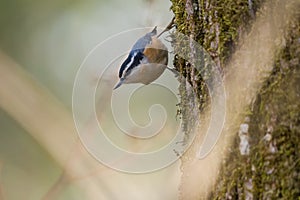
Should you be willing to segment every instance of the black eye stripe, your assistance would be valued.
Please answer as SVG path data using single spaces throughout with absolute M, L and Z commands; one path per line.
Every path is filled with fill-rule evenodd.
M 123 63 L 120 68 L 119 73 L 119 78 L 121 78 L 126 67 L 129 63 L 130 61 L 130 57 L 127 57 L 127 58 Z
M 152 43 L 152 36 L 156 35 L 157 33 L 156 27 L 151 31 L 153 32 L 148 33 L 139 39 L 133 46 L 129 55 L 123 63 L 120 68 L 119 73 L 119 78 L 121 78 L 127 73 L 128 73 L 134 68 L 140 64 L 142 59 L 146 57 L 143 53 L 146 46 Z
M 134 52 L 128 56 L 126 60 L 125 60 L 121 66 L 119 73 L 119 78 L 121 78 L 124 74 L 128 72 L 140 64 L 142 59 L 145 57 L 143 53 L 138 50 Z
M 143 53 L 139 52 L 137 52 L 137 53 L 134 57 L 132 64 L 129 66 L 128 67 L 126 70 L 126 72 L 128 72 L 132 69 L 140 64 L 142 59 L 145 57 Z

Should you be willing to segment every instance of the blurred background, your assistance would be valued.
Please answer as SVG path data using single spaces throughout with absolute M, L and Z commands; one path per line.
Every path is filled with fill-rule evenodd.
M 93 159 L 85 150 L 78 139 L 72 116 L 72 90 L 76 74 L 83 60 L 94 47 L 112 35 L 131 29 L 156 26 L 165 27 L 173 17 L 170 10 L 171 2 L 162 0 L 133 0 L 129 1 L 117 0 L 72 0 L 57 0 L 49 1 L 27 0 L 1 0 L 0 5 L 0 150 L 0 199 L 8 200 L 69 199 L 176 199 L 179 179 L 179 163 L 174 164 L 160 171 L 141 175 L 136 175 L 120 173 L 103 166 Z M 111 85 L 115 84 L 116 79 L 113 79 Z M 127 40 L 124 44 L 116 44 L 121 46 L 126 44 Z

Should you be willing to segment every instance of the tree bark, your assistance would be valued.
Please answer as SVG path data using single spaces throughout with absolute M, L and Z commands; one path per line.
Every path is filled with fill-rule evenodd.
M 198 129 L 196 138 L 191 147 L 182 159 L 182 182 L 180 188 L 180 199 L 297 199 L 300 195 L 300 149 L 299 145 L 300 127 L 300 31 L 300 2 L 295 0 L 282 1 L 276 0 L 265 1 L 257 0 L 218 1 L 214 0 L 171 0 L 177 31 L 198 42 L 208 53 L 214 61 L 217 67 L 222 69 L 227 96 L 227 107 L 226 122 L 221 136 L 215 148 L 208 157 L 200 161 L 196 158 L 197 150 L 203 141 L 203 131 L 209 126 L 206 120 L 210 101 L 210 97 L 205 82 L 195 67 L 195 63 L 189 62 L 175 54 L 174 66 L 187 81 L 181 83 L 180 92 L 182 97 L 181 104 L 181 112 L 184 119 L 189 120 L 191 110 L 196 109 L 205 116 L 200 117 L 203 122 L 202 128 Z M 190 93 L 189 89 L 194 91 L 201 105 L 196 108 L 191 106 L 190 101 L 186 94 Z M 178 43 L 173 42 L 174 49 L 181 48 Z M 188 82 L 192 87 L 185 87 Z M 197 68 L 205 68 L 205 64 Z

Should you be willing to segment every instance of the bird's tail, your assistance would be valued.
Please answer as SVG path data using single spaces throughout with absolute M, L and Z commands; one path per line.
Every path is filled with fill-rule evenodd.
M 151 32 L 152 37 L 153 36 L 157 34 L 157 27 L 156 25 L 152 31 Z
M 158 38 L 165 32 L 168 31 L 174 27 L 175 25 L 175 17 L 173 17 L 171 21 L 168 25 L 162 32 L 157 35 L 157 39 Z

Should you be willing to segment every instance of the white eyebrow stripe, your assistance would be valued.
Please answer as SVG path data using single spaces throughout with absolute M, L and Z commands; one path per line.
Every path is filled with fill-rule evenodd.
M 124 76 L 126 73 L 129 67 L 133 64 L 135 56 L 136 56 L 138 52 L 135 52 L 131 58 L 130 62 L 126 65 L 126 67 L 123 72 L 122 76 Z

